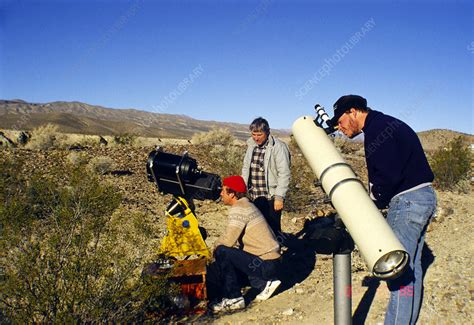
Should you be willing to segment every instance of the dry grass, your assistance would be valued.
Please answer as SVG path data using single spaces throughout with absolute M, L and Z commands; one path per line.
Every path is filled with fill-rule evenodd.
M 94 135 L 69 134 L 65 134 L 62 142 L 62 146 L 65 147 L 76 144 L 83 146 L 94 146 L 99 145 L 99 137 Z
M 361 142 L 350 141 L 350 140 L 341 137 L 337 137 L 333 139 L 334 144 L 339 151 L 343 154 L 351 154 L 355 153 L 361 149 L 362 148 L 363 150 L 363 143 Z
M 57 125 L 50 124 L 46 124 L 37 128 L 32 131 L 32 135 L 30 140 L 25 147 L 29 149 L 33 149 L 44 150 L 53 148 L 59 146 L 63 139 L 63 134 L 59 133 Z
M 78 152 L 71 152 L 67 157 L 67 159 L 72 165 L 78 167 L 76 166 L 85 165 L 88 161 L 88 159 L 84 153 Z
M 197 133 L 192 136 L 191 142 L 198 145 L 202 144 L 209 145 L 221 145 L 226 146 L 224 145 L 234 144 L 235 138 L 229 130 L 224 128 L 215 128 L 210 131 L 206 132 Z
M 89 163 L 89 168 L 94 172 L 97 174 L 102 175 L 109 173 L 115 168 L 115 163 L 113 159 L 109 157 L 103 156 L 99 156 L 91 159 Z

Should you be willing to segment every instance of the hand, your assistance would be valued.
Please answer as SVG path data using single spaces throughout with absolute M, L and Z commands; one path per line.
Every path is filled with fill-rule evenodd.
M 275 211 L 279 211 L 283 209 L 284 205 L 284 204 L 282 200 L 279 200 L 275 199 L 274 202 L 274 209 Z

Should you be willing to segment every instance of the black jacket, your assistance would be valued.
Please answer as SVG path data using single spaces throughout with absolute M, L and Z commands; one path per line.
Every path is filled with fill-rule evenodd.
M 391 199 L 397 194 L 411 188 L 421 184 L 433 181 L 434 177 L 417 135 L 407 124 L 395 118 L 374 110 L 370 110 L 366 118 L 365 124 L 363 128 L 365 153 L 368 171 L 369 185 L 374 201 L 378 208 L 383 208 L 387 207 Z

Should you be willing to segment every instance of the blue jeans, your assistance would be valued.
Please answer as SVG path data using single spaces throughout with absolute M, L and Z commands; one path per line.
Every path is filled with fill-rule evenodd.
M 425 234 L 428 225 L 436 209 L 436 196 L 432 187 L 428 186 L 420 189 L 396 196 L 390 201 L 387 220 L 395 234 L 407 251 L 410 256 L 409 265 L 405 271 L 399 278 L 387 281 L 388 287 L 390 291 L 390 298 L 385 317 L 385 325 L 400 324 L 415 324 L 419 315 L 423 286 L 422 282 L 423 278 L 421 260 L 422 249 L 424 244 Z
M 248 283 L 254 288 L 258 289 L 259 291 L 264 289 L 267 281 L 275 279 L 278 269 L 279 259 L 271 260 L 263 260 L 257 256 L 251 254 L 236 248 L 220 245 L 214 251 L 215 262 L 208 266 L 206 278 L 209 300 L 218 299 L 222 297 L 227 298 L 236 298 L 242 296 L 241 289 L 244 285 Z

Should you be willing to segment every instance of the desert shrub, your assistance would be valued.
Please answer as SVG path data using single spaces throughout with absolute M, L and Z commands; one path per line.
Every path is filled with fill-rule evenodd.
M 100 175 L 105 175 L 103 174 L 110 173 L 113 169 L 115 164 L 112 158 L 105 156 L 99 156 L 91 159 L 89 163 L 89 168 L 94 172 Z
M 79 141 L 78 141 L 81 146 L 88 147 L 94 147 L 99 145 L 99 141 L 97 137 L 97 136 L 82 135 L 81 137 L 80 135 Z
M 92 147 L 98 145 L 98 141 L 94 140 L 95 136 L 86 135 L 78 134 L 62 134 L 61 141 L 57 141 L 56 144 L 57 147 L 67 148 L 76 147 Z
M 431 158 L 431 165 L 435 178 L 434 183 L 437 188 L 444 190 L 448 190 L 452 189 L 461 181 L 469 178 L 471 173 L 472 152 L 461 136 L 449 142 L 446 147 L 440 148 L 434 152 Z
M 361 142 L 357 142 L 348 140 L 347 138 L 339 137 L 335 137 L 333 140 L 334 144 L 339 151 L 343 154 L 352 154 L 356 152 L 362 148 L 363 146 Z
M 232 175 L 241 175 L 242 169 L 243 159 L 245 152 L 246 148 L 242 146 L 238 146 L 227 143 L 227 145 L 218 145 L 212 146 L 209 152 L 209 159 L 212 166 L 212 171 L 218 174 L 222 177 L 226 177 Z
M 137 137 L 136 136 L 136 135 L 125 133 L 123 134 L 115 135 L 113 138 L 115 144 L 118 145 L 133 145 L 135 142 Z
M 151 140 L 150 139 L 145 137 L 136 137 L 133 142 L 133 145 L 137 147 L 143 147 L 151 145 L 152 146 L 156 144 L 156 140 L 149 141 Z
M 464 178 L 459 181 L 456 184 L 453 189 L 456 192 L 460 194 L 469 194 L 471 187 L 471 180 L 468 179 L 468 178 Z
M 76 152 L 72 152 L 68 154 L 67 159 L 73 166 L 78 166 L 83 165 L 87 163 L 87 158 L 85 154 L 84 153 Z
M 225 128 L 214 128 L 207 132 L 203 132 L 194 134 L 191 140 L 192 144 L 218 145 L 227 146 L 234 143 L 235 137 L 231 134 L 229 130 Z
M 165 278 L 141 278 L 140 273 L 150 248 L 146 243 L 150 242 L 142 228 L 151 226 L 134 222 L 134 215 L 118 209 L 122 198 L 112 186 L 103 184 L 83 167 L 50 171 L 47 175 L 36 172 L 23 179 L 20 175 L 18 162 L 13 162 L 0 157 L 1 168 L 0 173 L 0 221 L 2 231 L 0 243 L 0 268 L 4 275 L 0 285 L 0 321 L 15 323 L 84 323 L 141 321 L 147 318 L 147 313 L 164 307 L 168 296 L 176 294 Z M 60 186 L 53 176 L 68 175 L 60 182 L 66 186 Z
M 43 150 L 52 148 L 56 147 L 60 143 L 62 136 L 58 131 L 58 126 L 51 124 L 47 124 L 37 128 L 32 131 L 32 135 L 30 141 L 26 144 L 26 148 L 31 149 L 38 149 Z

